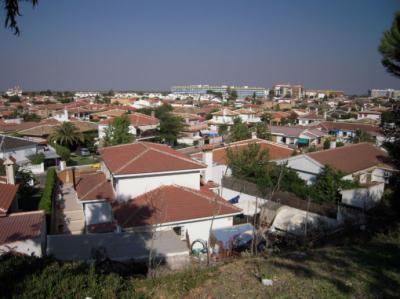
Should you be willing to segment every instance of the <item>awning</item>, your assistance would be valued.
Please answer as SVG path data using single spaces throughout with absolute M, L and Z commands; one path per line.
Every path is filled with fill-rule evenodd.
M 299 138 L 297 142 L 298 144 L 307 145 L 309 141 L 308 139 L 304 138 Z

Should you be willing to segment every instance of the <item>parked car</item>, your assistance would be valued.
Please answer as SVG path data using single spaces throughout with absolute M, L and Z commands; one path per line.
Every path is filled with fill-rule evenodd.
M 83 156 L 88 156 L 90 155 L 90 151 L 86 148 L 81 148 L 80 151 L 80 155 Z

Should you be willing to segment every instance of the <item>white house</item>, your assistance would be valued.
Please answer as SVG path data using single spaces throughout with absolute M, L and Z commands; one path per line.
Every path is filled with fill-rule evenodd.
M 241 210 L 231 205 L 209 189 L 201 186 L 201 173 L 205 166 L 164 145 L 142 142 L 135 143 L 104 148 L 100 150 L 102 161 L 102 170 L 116 195 L 116 201 L 113 205 L 113 215 L 121 229 L 128 231 L 137 230 L 147 230 L 155 225 L 157 230 L 172 229 L 184 239 L 188 236 L 190 240 L 201 239 L 208 240 L 209 225 L 216 212 L 215 227 L 224 227 L 233 225 L 233 216 L 240 214 Z M 214 205 L 220 206 L 217 213 Z
M 4 135 L 0 135 L 0 159 L 4 160 L 8 158 L 12 157 L 18 165 L 19 164 L 29 162 L 29 158 L 28 157 L 32 155 L 37 153 L 37 143 L 24 139 L 25 138 L 13 137 Z
M 380 122 L 381 118 L 381 112 L 377 111 L 361 111 L 357 113 L 357 120 L 369 119 L 378 122 Z
M 255 111 L 250 108 L 251 109 L 245 109 L 244 108 L 233 111 L 239 114 L 239 116 L 244 123 L 256 123 L 261 121 L 260 117 L 258 117 L 256 111 Z
M 316 177 L 323 169 L 327 165 L 342 173 L 344 179 L 358 181 L 363 189 L 369 189 L 364 191 L 358 190 L 342 192 L 343 203 L 349 204 L 354 203 L 355 206 L 359 206 L 360 196 L 363 197 L 363 201 L 367 202 L 365 207 L 371 207 L 372 203 L 367 201 L 376 202 L 380 200 L 383 194 L 382 189 L 393 169 L 388 163 L 388 156 L 386 152 L 368 143 L 359 143 L 352 145 L 316 152 L 290 157 L 287 161 L 287 166 L 297 172 L 300 178 L 304 179 L 309 186 L 315 181 Z M 371 189 L 371 186 L 379 186 Z
M 30 212 L 13 213 L 4 217 L 0 217 L 0 255 L 10 251 L 16 252 L 28 255 L 32 255 L 40 257 L 45 253 L 46 233 L 46 225 L 45 216 L 43 211 L 34 211 Z
M 223 108 L 222 110 L 212 113 L 212 118 L 209 122 L 210 128 L 214 131 L 218 131 L 218 126 L 223 125 L 229 125 L 229 126 L 234 124 L 234 119 L 238 117 L 239 117 L 240 114 L 227 108 Z

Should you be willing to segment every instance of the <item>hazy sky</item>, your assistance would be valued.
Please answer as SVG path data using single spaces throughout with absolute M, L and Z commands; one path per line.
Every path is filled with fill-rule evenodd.
M 28 4 L 22 7 L 23 16 L 19 20 L 22 33 L 18 38 L 10 31 L 0 26 L 0 91 L 18 84 L 25 90 L 87 90 L 91 89 L 140 90 L 169 90 L 170 86 L 182 84 L 221 84 L 252 85 L 269 87 L 276 83 L 301 83 L 307 88 L 324 88 L 341 89 L 348 93 L 366 93 L 369 88 L 400 88 L 400 81 L 386 73 L 380 62 L 380 56 L 377 49 L 382 32 L 390 27 L 395 10 L 400 9 L 400 0 L 274 0 L 215 0 L 209 1 L 181 0 L 126 0 L 39 0 L 39 4 L 34 10 Z

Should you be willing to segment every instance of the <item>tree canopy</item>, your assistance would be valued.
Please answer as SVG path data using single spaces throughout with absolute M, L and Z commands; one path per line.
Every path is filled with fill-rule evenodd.
M 18 35 L 20 34 L 20 30 L 17 21 L 17 17 L 21 16 L 20 7 L 20 0 L 3 0 L 4 4 L 3 4 L 6 15 L 5 23 L 5 27 L 14 30 L 14 35 Z M 38 0 L 26 0 L 23 2 L 28 2 L 32 3 L 33 7 L 37 5 L 38 4 Z
M 380 43 L 379 50 L 382 55 L 381 63 L 385 67 L 388 72 L 397 77 L 400 77 L 400 11 L 396 13 L 390 29 L 384 32 Z
M 236 118 L 232 127 L 231 128 L 229 136 L 229 141 L 232 142 L 243 140 L 247 139 L 251 137 L 251 133 L 248 127 L 245 123 L 242 122 L 241 118 Z
M 67 147 L 71 149 L 75 147 L 81 142 L 83 142 L 83 136 L 76 127 L 75 125 L 70 122 L 63 122 L 61 125 L 57 126 L 50 136 L 49 137 L 51 143 L 55 143 L 59 145 Z
M 129 129 L 130 123 L 127 115 L 125 114 L 115 118 L 111 124 L 105 129 L 105 134 L 103 142 L 103 145 L 107 147 L 108 146 L 130 143 L 134 140 L 134 135 L 130 133 Z

